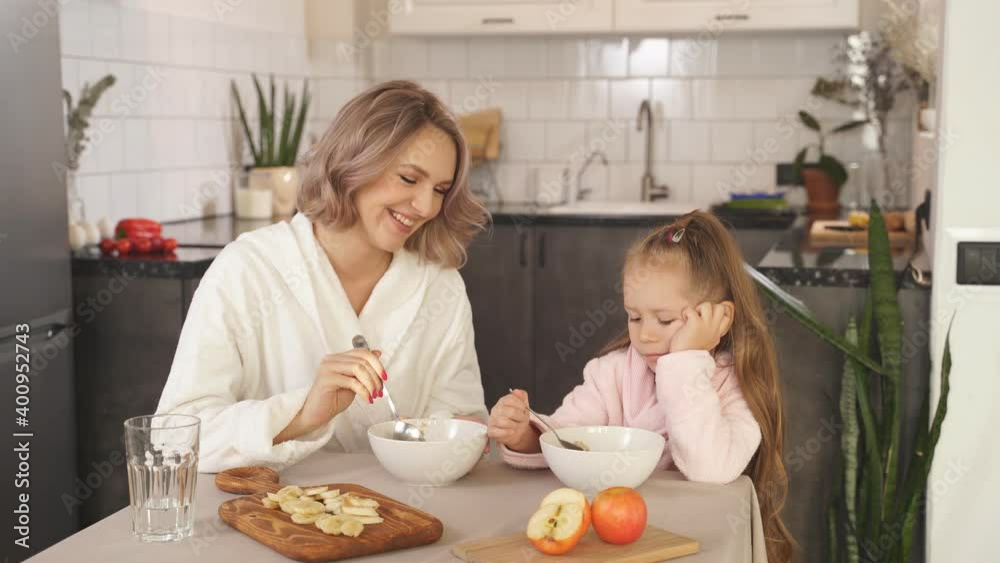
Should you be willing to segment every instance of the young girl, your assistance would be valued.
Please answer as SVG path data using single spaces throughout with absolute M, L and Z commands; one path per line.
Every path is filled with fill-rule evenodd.
M 792 539 L 778 515 L 787 493 L 787 478 L 782 461 L 783 415 L 775 355 L 755 288 L 744 270 L 741 252 L 725 227 L 712 215 L 695 211 L 649 234 L 627 253 L 624 271 L 624 308 L 628 315 L 628 329 L 584 368 L 584 382 L 566 396 L 561 407 L 548 419 L 556 427 L 607 425 L 637 427 L 661 433 L 667 441 L 660 467 L 675 467 L 691 480 L 726 484 L 746 472 L 757 486 L 770 562 L 787 563 L 792 551 Z M 520 389 L 500 399 L 489 416 L 488 435 L 500 442 L 504 461 L 516 467 L 546 467 L 539 445 L 540 427 L 529 421 L 527 394 Z

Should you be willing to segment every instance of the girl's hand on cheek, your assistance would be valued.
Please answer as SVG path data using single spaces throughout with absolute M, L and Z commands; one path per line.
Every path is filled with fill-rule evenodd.
M 722 337 L 728 330 L 731 324 L 731 314 L 726 304 L 716 304 L 704 302 L 693 308 L 685 308 L 681 313 L 682 326 L 671 340 L 669 353 L 673 353 L 687 350 L 703 350 L 710 351 L 718 345 Z

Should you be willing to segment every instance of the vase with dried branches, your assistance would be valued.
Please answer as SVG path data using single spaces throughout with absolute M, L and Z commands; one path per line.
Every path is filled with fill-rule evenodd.
M 80 165 L 80 159 L 87 147 L 90 140 L 87 131 L 90 125 L 90 118 L 94 109 L 103 93 L 116 82 L 115 76 L 108 74 L 92 85 L 85 82 L 82 88 L 76 105 L 74 107 L 72 94 L 64 89 L 62 93 L 66 108 L 66 145 L 67 160 L 65 170 L 60 170 L 60 166 L 56 167 L 56 174 L 64 174 L 67 187 L 68 207 L 71 222 L 85 219 L 85 213 L 82 199 L 78 196 L 76 175 Z
M 837 49 L 833 60 L 839 67 L 835 75 L 829 78 L 820 77 L 815 82 L 811 93 L 815 96 L 830 100 L 855 110 L 859 119 L 867 123 L 874 133 L 880 162 L 882 189 L 890 193 L 893 188 L 887 142 L 888 116 L 895 105 L 900 94 L 915 87 L 912 76 L 897 59 L 893 47 L 878 34 L 866 32 L 849 35 Z

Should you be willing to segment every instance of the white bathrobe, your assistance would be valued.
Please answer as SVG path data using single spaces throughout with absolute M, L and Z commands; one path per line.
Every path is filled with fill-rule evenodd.
M 359 398 L 326 425 L 296 439 L 272 446 L 273 438 L 294 418 L 304 401 L 325 355 L 351 350 L 352 336 L 363 333 L 372 347 L 381 350 L 393 401 L 403 417 L 487 416 L 475 347 L 470 306 L 459 271 L 420 261 L 414 253 L 399 250 L 358 316 L 315 237 L 309 220 L 301 214 L 288 221 L 244 234 L 223 249 L 203 278 L 193 298 L 157 412 L 192 414 L 201 418 L 200 472 L 216 472 L 236 466 L 263 465 L 278 469 L 296 462 L 321 448 L 344 452 L 369 451 L 367 428 L 392 418 L 384 397 L 373 404 Z

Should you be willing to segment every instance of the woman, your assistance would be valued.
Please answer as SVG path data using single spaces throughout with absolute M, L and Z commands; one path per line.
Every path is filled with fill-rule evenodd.
M 372 424 L 391 419 L 381 382 L 391 382 L 392 398 L 401 415 L 415 417 L 465 416 L 485 421 L 487 416 L 474 343 L 470 305 L 457 268 L 464 262 L 466 245 L 485 222 L 486 212 L 470 193 L 467 180 L 468 157 L 465 142 L 453 117 L 435 96 L 412 82 L 394 81 L 376 85 L 345 104 L 319 143 L 310 149 L 298 201 L 299 213 L 292 220 L 244 234 L 223 249 L 204 276 L 192 301 L 157 412 L 194 414 L 202 419 L 200 471 L 213 472 L 244 465 L 289 466 L 321 448 L 350 452 L 368 450 L 366 431 Z M 351 349 L 355 334 L 364 334 L 373 351 Z

